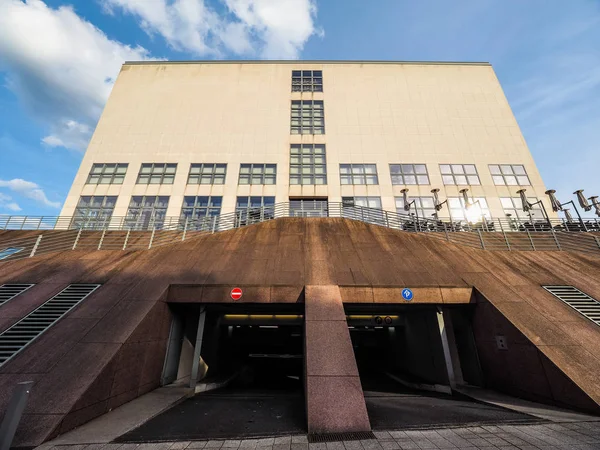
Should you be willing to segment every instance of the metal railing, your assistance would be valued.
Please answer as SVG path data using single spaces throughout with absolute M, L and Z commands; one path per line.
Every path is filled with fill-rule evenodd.
M 3 260 L 18 259 L 51 252 L 82 249 L 109 250 L 141 250 L 185 240 L 202 234 L 218 232 L 285 217 L 339 217 L 383 226 L 388 228 L 427 235 L 465 246 L 487 250 L 508 251 L 574 251 L 600 253 L 600 223 L 591 219 L 585 222 L 567 222 L 563 220 L 545 220 L 491 219 L 475 223 L 445 219 L 418 218 L 413 215 L 372 208 L 345 205 L 341 203 L 323 202 L 316 207 L 304 207 L 288 202 L 268 206 L 244 209 L 229 213 L 198 218 L 184 217 L 149 217 L 142 220 L 138 217 L 97 217 L 93 218 L 65 217 L 0 216 L 0 252 L 7 249 L 18 250 Z M 2 233 L 2 230 L 21 230 L 22 236 L 12 239 L 13 233 Z

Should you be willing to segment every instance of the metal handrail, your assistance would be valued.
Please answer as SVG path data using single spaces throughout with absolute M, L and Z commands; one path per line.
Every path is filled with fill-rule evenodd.
M 441 218 L 433 219 L 416 217 L 409 214 L 331 202 L 320 202 L 311 207 L 300 207 L 293 201 L 266 206 L 239 210 L 234 212 L 192 219 L 188 217 L 155 217 L 142 221 L 137 217 L 98 217 L 0 216 L 0 250 L 11 247 L 21 249 L 18 253 L 8 256 L 4 260 L 18 259 L 50 252 L 81 249 L 111 250 L 146 249 L 188 239 L 201 234 L 218 232 L 285 217 L 339 217 L 378 225 L 399 230 L 427 235 L 465 246 L 487 250 L 525 250 L 544 251 L 553 250 L 595 252 L 600 252 L 600 223 L 591 220 L 586 223 L 570 223 L 560 219 L 549 221 L 520 221 L 513 219 L 491 219 L 475 223 Z M 2 230 L 22 230 L 27 236 L 10 239 L 11 233 L 3 233 Z

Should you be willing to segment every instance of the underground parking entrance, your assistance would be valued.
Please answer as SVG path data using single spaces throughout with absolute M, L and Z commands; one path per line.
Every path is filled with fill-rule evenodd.
M 169 346 L 164 366 L 162 384 L 176 386 L 195 386 L 195 395 L 155 417 L 119 438 L 119 442 L 146 442 L 168 440 L 184 440 L 253 437 L 306 433 L 304 389 L 304 304 L 293 304 L 206 304 L 170 304 L 173 319 Z
M 164 365 L 162 385 L 193 386 L 196 394 L 121 436 L 116 442 L 146 442 L 172 440 L 194 440 L 263 437 L 307 433 L 304 371 L 305 367 L 304 304 L 179 304 L 170 304 L 173 317 L 169 345 Z M 527 415 L 470 400 L 453 389 L 457 385 L 483 386 L 484 382 L 471 329 L 472 305 L 440 306 L 429 304 L 344 304 L 344 311 L 372 430 L 389 430 L 490 424 L 529 423 L 537 420 Z M 331 345 L 326 334 L 318 345 Z
M 484 382 L 471 327 L 472 306 L 464 305 L 443 309 L 435 305 L 345 304 L 345 313 L 372 430 L 392 430 L 482 424 L 519 423 L 536 421 L 532 417 L 502 408 L 475 402 L 452 389 L 457 385 L 483 386 Z

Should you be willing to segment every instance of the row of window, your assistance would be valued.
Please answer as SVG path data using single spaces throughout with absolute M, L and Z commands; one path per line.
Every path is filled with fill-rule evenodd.
M 126 219 L 131 226 L 141 227 L 149 223 L 160 222 L 165 219 L 170 196 L 133 196 L 130 201 Z M 90 222 L 105 223 L 111 218 L 117 201 L 117 196 L 82 196 L 76 209 L 75 216 L 75 221 L 82 224 Z M 222 196 L 185 196 L 181 211 L 181 220 L 195 221 L 208 217 L 218 216 L 221 212 Z M 491 218 L 487 202 L 484 197 L 470 198 L 470 205 L 466 205 L 462 197 L 448 197 L 449 216 L 454 220 L 473 219 L 473 213 L 476 219 L 480 217 Z M 251 209 L 274 206 L 276 197 L 270 196 L 244 196 L 236 198 L 236 211 L 244 213 Z M 413 202 L 409 214 L 416 210 L 420 218 L 432 218 L 435 214 L 434 201 L 433 197 L 410 197 L 409 202 Z M 381 197 L 342 197 L 342 204 L 348 206 L 355 206 L 382 209 Z M 527 218 L 530 214 L 521 210 L 519 197 L 500 198 L 505 215 L 509 213 L 512 217 Z M 296 211 L 312 209 L 304 207 L 304 202 L 291 201 L 292 215 Z M 398 213 L 407 213 L 404 209 L 404 199 L 400 197 L 395 197 L 396 207 Z M 327 200 L 310 200 L 319 203 L 319 209 L 327 206 Z M 542 212 L 534 209 L 531 214 L 537 217 Z M 530 203 L 535 203 L 538 199 L 530 198 Z M 474 204 L 476 208 L 472 210 Z
M 322 185 L 327 184 L 325 144 L 292 144 L 290 152 L 290 185 Z M 264 163 L 240 164 L 238 185 L 276 185 L 277 165 Z M 430 181 L 426 164 L 390 164 L 391 181 L 393 185 L 429 185 Z M 379 182 L 376 164 L 340 164 L 340 184 L 345 185 L 377 185 Z M 480 179 L 475 164 L 439 164 L 444 185 L 480 185 Z M 177 168 L 177 163 L 143 163 L 138 175 L 137 184 L 173 184 Z M 188 175 L 188 184 L 225 184 L 227 164 L 218 163 L 192 164 Z M 488 165 L 495 185 L 522 186 L 530 185 L 530 180 L 523 165 Z M 94 164 L 88 177 L 87 184 L 122 184 L 127 170 L 128 164 Z

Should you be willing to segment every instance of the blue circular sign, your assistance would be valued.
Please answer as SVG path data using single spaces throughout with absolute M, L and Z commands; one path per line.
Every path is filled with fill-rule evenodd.
M 402 297 L 407 301 L 411 301 L 413 298 L 413 294 L 412 290 L 408 288 L 404 288 L 402 292 Z

